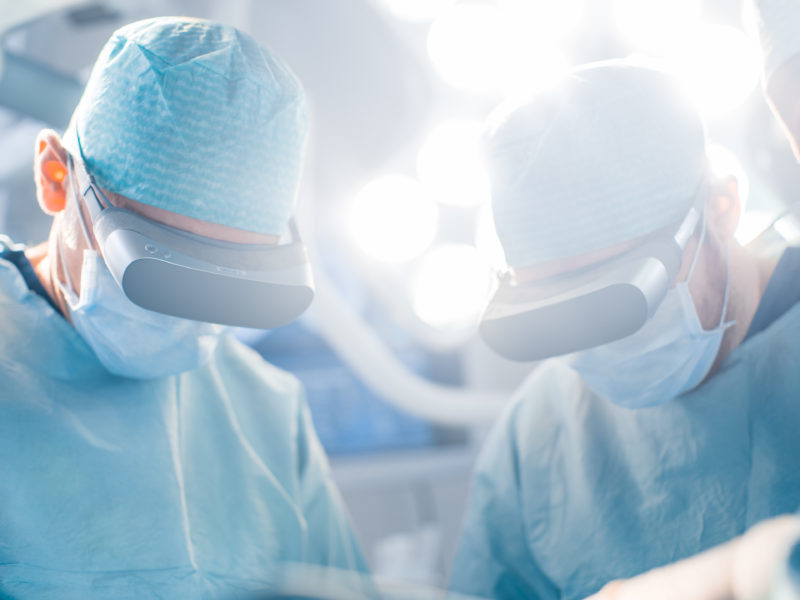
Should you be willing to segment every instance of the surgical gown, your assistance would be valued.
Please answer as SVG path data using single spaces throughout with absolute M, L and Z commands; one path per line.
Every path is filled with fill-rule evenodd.
M 41 297 L 29 289 L 16 266 L 0 259 L 0 598 L 74 599 L 97 598 L 233 598 L 250 590 L 268 588 L 280 577 L 282 562 L 294 562 L 361 570 L 365 568 L 343 504 L 331 480 L 326 459 L 312 427 L 301 387 L 295 377 L 265 363 L 258 355 L 229 336 L 222 339 L 210 363 L 192 372 L 155 380 L 132 380 L 109 375 L 73 328 Z
M 734 537 L 764 518 L 797 510 L 800 505 L 800 304 L 796 304 L 768 327 L 751 336 L 728 356 L 719 372 L 694 391 L 656 408 L 633 410 L 618 407 L 591 394 L 575 372 L 557 360 L 546 362 L 530 376 L 488 439 L 476 470 L 464 529 L 450 582 L 454 590 L 486 597 L 543 600 L 584 598 L 614 578 L 623 578 L 687 557 Z

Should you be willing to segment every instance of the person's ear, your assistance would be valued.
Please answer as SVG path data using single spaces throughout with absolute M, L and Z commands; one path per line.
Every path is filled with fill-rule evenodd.
M 733 238 L 738 225 L 741 214 L 741 205 L 737 181 L 734 176 L 726 176 L 715 182 L 712 188 L 708 209 L 709 224 L 722 240 L 727 241 Z
M 49 215 L 54 215 L 64 210 L 66 205 L 68 180 L 67 175 L 67 154 L 57 133 L 49 128 L 39 133 L 36 140 L 36 148 L 34 164 L 34 174 L 38 201 L 42 210 Z

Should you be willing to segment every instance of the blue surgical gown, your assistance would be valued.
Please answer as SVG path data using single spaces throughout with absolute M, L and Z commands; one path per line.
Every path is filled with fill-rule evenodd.
M 301 386 L 294 377 L 264 362 L 259 356 L 230 337 L 224 337 L 209 364 L 192 372 L 149 381 L 120 378 L 108 374 L 76 331 L 41 297 L 29 289 L 16 266 L 0 259 L 0 598 L 72 599 L 101 598 L 229 598 L 253 589 L 270 588 L 279 578 L 284 561 L 361 570 L 365 567 L 340 497 L 332 483 L 326 459 L 312 427 Z
M 633 410 L 618 407 L 591 394 L 575 372 L 556 360 L 546 362 L 532 374 L 490 435 L 476 469 L 464 529 L 450 582 L 454 590 L 486 597 L 543 600 L 584 598 L 614 578 L 624 578 L 692 555 L 744 532 L 749 526 L 765 518 L 797 510 L 800 501 L 800 304 L 796 304 L 768 327 L 750 337 L 727 357 L 719 371 L 698 389 L 656 408 Z

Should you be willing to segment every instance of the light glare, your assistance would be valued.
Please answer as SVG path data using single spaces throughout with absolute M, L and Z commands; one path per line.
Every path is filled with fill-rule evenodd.
M 368 183 L 356 196 L 350 214 L 350 229 L 356 243 L 366 254 L 380 261 L 395 263 L 412 259 L 422 253 L 433 242 L 438 226 L 438 208 L 419 182 L 411 178 L 398 175 L 389 175 Z
M 698 28 L 676 56 L 676 70 L 685 80 L 688 91 L 696 100 L 701 110 L 708 116 L 716 116 L 725 115 L 741 105 L 757 86 L 760 77 L 761 55 L 758 45 L 741 30 L 733 27 L 720 25 L 709 25 Z
M 617 26 L 621 34 L 632 44 L 639 49 L 651 52 L 659 53 L 670 50 L 679 44 L 683 43 L 685 39 L 698 24 L 701 15 L 702 7 L 700 0 L 615 0 L 613 8 Z
M 394 17 L 407 21 L 419 22 L 432 20 L 454 4 L 456 0 L 383 0 L 384 4 Z
M 560 42 L 574 32 L 581 19 L 585 4 L 584 0 L 499 0 L 499 7 L 512 23 L 518 23 L 520 27 L 525 29 L 529 37 L 544 38 L 553 42 Z
M 558 79 L 566 69 L 566 61 L 551 40 L 535 35 L 512 12 L 505 12 L 493 4 L 479 3 L 465 3 L 455 5 L 432 24 L 428 37 L 428 53 L 431 60 L 445 81 L 456 87 L 472 92 L 501 92 L 505 94 L 515 94 L 532 91 L 545 87 Z
M 482 127 L 481 122 L 470 120 L 452 120 L 441 124 L 432 131 L 420 149 L 417 160 L 417 172 L 421 181 L 430 187 L 434 197 L 442 203 L 459 206 L 474 206 L 487 201 L 489 196 L 489 181 L 480 146 Z
M 771 226 L 775 214 L 769 211 L 757 210 L 751 210 L 743 213 L 739 223 L 735 232 L 735 239 L 741 245 L 746 245 L 752 241 Z
M 491 287 L 491 273 L 489 267 L 474 247 L 466 244 L 446 244 L 435 247 L 423 257 L 413 279 L 412 304 L 415 313 L 424 322 L 437 329 L 469 329 L 476 325 L 486 303 Z
M 749 193 L 750 185 L 748 176 L 741 161 L 732 150 L 720 144 L 709 144 L 706 151 L 708 158 L 711 171 L 715 178 L 720 179 L 731 176 L 736 179 L 740 203 L 742 212 L 746 209 Z

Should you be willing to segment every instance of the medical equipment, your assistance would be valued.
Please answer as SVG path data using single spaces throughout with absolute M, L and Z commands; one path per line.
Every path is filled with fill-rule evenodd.
M 291 243 L 283 245 L 240 244 L 211 239 L 148 220 L 128 210 L 113 206 L 80 161 L 68 158 L 77 197 L 83 199 L 91 220 L 91 227 L 108 268 L 128 298 L 137 305 L 153 311 L 194 320 L 237 326 L 264 328 L 279 327 L 297 318 L 310 304 L 314 294 L 311 270 L 304 246 L 296 234 Z
M 504 357 L 520 361 L 536 360 L 586 349 L 626 337 L 639 330 L 655 312 L 681 268 L 683 250 L 697 227 L 709 187 L 704 179 L 697 192 L 694 204 L 679 223 L 662 229 L 628 252 L 578 270 L 530 282 L 519 282 L 510 274 L 504 277 L 483 315 L 479 330 L 482 337 L 489 346 Z

